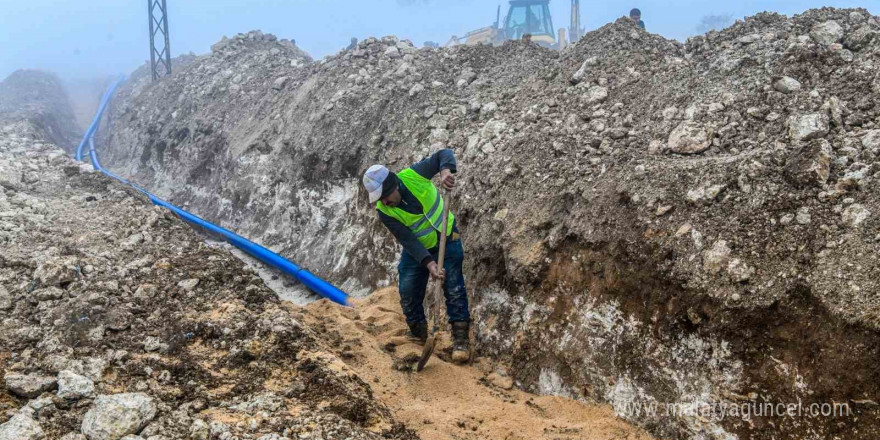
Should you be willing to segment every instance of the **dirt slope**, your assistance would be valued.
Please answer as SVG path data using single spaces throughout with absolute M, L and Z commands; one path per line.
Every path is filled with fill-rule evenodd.
M 139 434 L 138 439 L 165 440 L 189 438 L 282 440 L 292 438 L 358 439 L 413 439 L 417 436 L 395 421 L 387 408 L 373 398 L 370 386 L 323 348 L 315 334 L 305 325 L 292 318 L 286 307 L 252 270 L 227 251 L 206 245 L 205 238 L 165 210 L 155 207 L 138 192 L 92 170 L 90 165 L 76 163 L 59 148 L 47 142 L 44 126 L 21 114 L 0 114 L 0 380 L 0 440 L 83 439 L 118 439 L 127 434 Z
M 503 366 L 496 366 L 487 358 L 476 358 L 474 365 L 457 365 L 450 362 L 451 346 L 448 333 L 441 333 L 437 354 L 420 374 L 412 370 L 421 353 L 421 346 L 401 342 L 405 326 L 396 289 L 388 288 L 373 293 L 367 298 L 355 301 L 353 309 L 341 308 L 324 300 L 308 305 L 303 317 L 304 322 L 321 333 L 338 349 L 338 353 L 352 369 L 372 386 L 376 399 L 388 406 L 396 418 L 413 429 L 425 440 L 468 439 L 524 440 L 531 439 L 578 439 L 591 440 L 632 439 L 652 439 L 650 435 L 617 418 L 612 409 L 606 405 L 580 403 L 568 398 L 534 395 L 513 388 L 513 379 L 505 376 Z
M 66 93 L 60 79 L 53 74 L 35 70 L 18 70 L 0 82 L 0 122 L 16 122 L 25 120 L 34 126 L 48 142 L 58 146 L 69 153 L 73 152 L 84 129 L 80 129 L 77 125 Z
M 360 173 L 374 162 L 400 169 L 442 147 L 455 150 L 461 172 L 453 206 L 462 228 L 479 353 L 506 360 L 517 383 L 532 392 L 606 401 L 618 405 L 848 404 L 853 414 L 844 418 L 822 417 L 627 414 L 657 436 L 705 439 L 766 439 L 876 438 L 880 433 L 880 259 L 880 106 L 880 20 L 863 9 L 822 8 L 791 17 L 766 12 L 681 44 L 641 30 L 625 19 L 601 27 L 561 54 L 518 41 L 495 47 L 418 48 L 394 37 L 374 38 L 318 62 L 309 62 L 289 46 L 258 32 L 242 34 L 191 60 L 174 75 L 155 84 L 139 75 L 126 84 L 112 108 L 101 139 L 111 169 L 279 251 L 354 293 L 363 294 L 394 284 L 398 247 L 379 223 L 360 186 Z

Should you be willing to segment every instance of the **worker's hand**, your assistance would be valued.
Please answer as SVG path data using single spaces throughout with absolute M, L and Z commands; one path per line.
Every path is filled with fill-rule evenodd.
M 449 169 L 443 169 L 440 173 L 440 183 L 443 188 L 448 191 L 453 190 L 455 183 L 455 177 Z
M 435 260 L 428 264 L 427 268 L 430 274 L 433 279 L 441 279 L 441 280 L 445 278 L 445 269 L 441 269 Z

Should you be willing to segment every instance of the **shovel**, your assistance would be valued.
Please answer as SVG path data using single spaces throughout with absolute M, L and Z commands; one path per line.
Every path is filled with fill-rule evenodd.
M 433 302 L 435 310 L 434 322 L 434 326 L 425 343 L 421 357 L 417 365 L 416 371 L 421 372 L 434 351 L 436 335 L 439 330 L 440 316 L 438 306 L 441 302 L 443 298 L 443 284 L 445 280 L 439 279 L 433 281 L 433 294 L 434 298 Z M 438 257 L 438 263 L 442 271 L 444 266 L 447 234 L 447 222 L 449 207 L 449 201 L 445 200 L 441 218 L 441 234 Z

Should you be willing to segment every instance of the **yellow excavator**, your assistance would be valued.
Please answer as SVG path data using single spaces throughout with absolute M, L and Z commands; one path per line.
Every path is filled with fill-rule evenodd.
M 496 14 L 496 22 L 492 25 L 472 31 L 461 37 L 454 36 L 447 42 L 445 46 L 487 44 L 498 45 L 508 40 L 520 39 L 527 35 L 533 41 L 543 46 L 558 49 L 562 49 L 568 44 L 565 37 L 565 28 L 560 28 L 557 34 L 554 30 L 549 7 L 549 0 L 510 0 L 508 11 L 502 22 L 500 12 L 502 8 L 499 4 Z M 571 25 L 569 31 L 572 43 L 577 41 L 583 33 L 580 23 L 580 0 L 571 0 L 572 4 L 571 13 Z

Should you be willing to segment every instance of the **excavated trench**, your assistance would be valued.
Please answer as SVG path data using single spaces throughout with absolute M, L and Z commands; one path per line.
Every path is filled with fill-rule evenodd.
M 517 41 L 498 47 L 418 48 L 392 37 L 365 40 L 356 48 L 314 63 L 290 44 L 255 31 L 222 41 L 207 55 L 181 60 L 173 76 L 151 84 L 143 68 L 134 74 L 115 100 L 99 136 L 107 166 L 172 201 L 270 247 L 358 296 L 393 284 L 398 247 L 376 219 L 359 184 L 359 172 L 378 161 L 398 170 L 440 148 L 453 148 L 460 165 L 459 187 L 452 202 L 462 229 L 478 351 L 508 364 L 518 386 L 536 392 L 611 403 L 621 416 L 666 439 L 876 438 L 880 430 L 878 411 L 880 287 L 877 283 L 878 179 L 880 78 L 873 67 L 880 48 L 880 22 L 866 11 L 825 8 L 791 18 L 766 13 L 682 44 L 643 32 L 624 19 L 587 35 L 579 44 L 559 54 Z M 753 415 L 767 404 L 778 405 L 846 404 L 847 416 Z M 797 89 L 778 81 L 796 75 Z
M 832 417 L 834 424 L 819 417 L 793 420 L 769 415 L 758 405 L 746 422 L 730 417 L 716 424 L 737 438 L 851 438 L 855 424 L 868 439 L 878 421 L 869 397 L 877 395 L 878 332 L 847 324 L 835 316 L 803 286 L 767 308 L 733 311 L 715 299 L 690 295 L 680 284 L 659 277 L 655 268 L 663 263 L 649 260 L 641 250 L 621 245 L 585 246 L 569 242 L 554 255 L 538 286 L 506 286 L 500 281 L 497 289 L 479 290 L 475 299 L 482 350 L 509 361 L 517 381 L 530 391 L 611 402 L 622 416 L 633 402 L 645 405 L 642 413 L 628 417 L 662 439 L 705 435 L 711 426 L 703 420 L 681 417 L 669 423 L 672 416 L 664 413 L 666 403 L 692 403 L 710 405 L 726 401 L 728 405 L 798 402 L 804 407 L 828 402 L 847 403 L 849 415 Z M 646 413 L 650 404 L 659 404 L 656 417 Z M 798 391 L 802 384 L 811 384 L 809 397 Z

